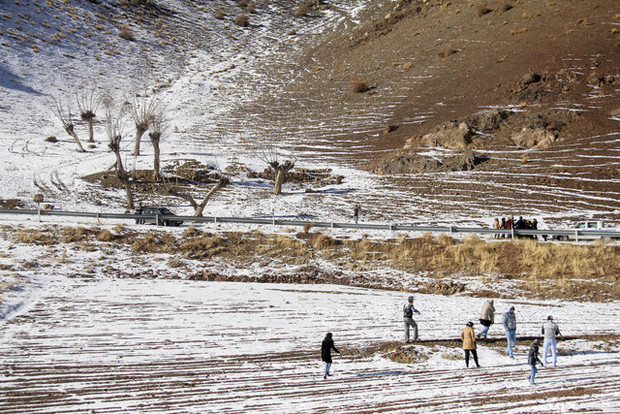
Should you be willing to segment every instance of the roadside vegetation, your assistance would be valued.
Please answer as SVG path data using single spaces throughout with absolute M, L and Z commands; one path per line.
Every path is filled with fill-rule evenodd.
M 412 287 L 422 292 L 449 294 L 467 294 L 490 297 L 502 297 L 502 292 L 495 287 L 501 282 L 510 283 L 516 293 L 533 298 L 570 298 L 578 300 L 603 301 L 620 299 L 620 289 L 617 284 L 620 273 L 620 246 L 600 240 L 587 244 L 549 243 L 531 239 L 485 241 L 473 235 L 460 240 L 444 234 L 436 236 L 429 234 L 413 237 L 403 234 L 387 239 L 371 238 L 367 235 L 354 239 L 347 236 L 336 237 L 312 231 L 310 225 L 300 232 L 290 229 L 288 234 L 268 234 L 257 231 L 244 232 L 228 231 L 213 233 L 190 226 L 181 234 L 164 231 L 139 231 L 119 225 L 115 229 L 49 226 L 41 230 L 4 226 L 1 231 L 12 242 L 56 247 L 65 246 L 65 250 L 114 252 L 122 249 L 137 257 L 148 255 L 167 256 L 167 265 L 178 270 L 187 279 L 204 280 L 256 281 L 291 283 L 331 283 L 401 290 L 405 285 L 383 275 L 387 273 L 422 276 Z M 272 273 L 253 276 L 230 276 L 205 272 L 200 269 L 214 261 L 224 262 L 239 268 L 270 267 Z M 169 277 L 164 274 L 151 273 L 149 277 Z M 476 287 L 467 286 L 474 280 Z M 20 271 L 17 264 L 13 270 Z M 118 275 L 136 277 L 141 275 Z

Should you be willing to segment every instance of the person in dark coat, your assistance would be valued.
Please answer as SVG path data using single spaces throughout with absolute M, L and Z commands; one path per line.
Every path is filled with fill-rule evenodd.
M 324 379 L 331 375 L 329 372 L 332 363 L 331 352 L 332 348 L 336 353 L 341 354 L 335 346 L 332 337 L 332 333 L 327 333 L 323 341 L 322 340 L 321 353 L 322 361 L 326 362 L 324 374 Z
M 540 339 L 535 339 L 529 350 L 528 357 L 528 363 L 531 367 L 531 371 L 527 378 L 533 386 L 535 384 L 534 379 L 537 372 L 536 364 L 539 363 L 543 365 L 542 361 L 538 358 L 539 352 Z

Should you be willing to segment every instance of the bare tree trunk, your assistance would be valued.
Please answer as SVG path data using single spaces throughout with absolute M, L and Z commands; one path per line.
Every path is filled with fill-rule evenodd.
M 154 151 L 154 156 L 153 171 L 152 178 L 155 182 L 159 180 L 160 168 L 160 149 L 159 144 L 161 136 L 161 132 L 153 132 L 149 134 L 149 135 Z
M 73 125 L 72 124 L 70 125 L 65 127 L 66 132 L 73 138 L 78 146 L 78 151 L 81 152 L 85 152 L 85 151 L 78 136 L 77 137 L 77 133 L 75 133 Z
M 285 171 L 281 169 L 278 169 L 276 173 L 275 182 L 273 193 L 277 195 L 281 194 L 282 185 L 284 180 Z
M 88 121 L 88 127 L 89 137 L 88 142 L 94 142 L 94 138 L 93 123 L 93 118 L 88 118 L 87 123 Z
M 124 182 L 127 200 L 127 207 L 129 210 L 133 210 L 134 208 L 133 195 L 131 187 L 131 184 L 127 176 L 125 178 Z
M 136 124 L 136 134 L 134 146 L 134 150 L 132 154 L 132 155 L 136 156 L 140 155 L 140 145 L 142 136 L 146 131 L 149 127 L 143 124 Z
M 222 176 L 215 185 L 215 186 L 211 188 L 199 204 L 196 201 L 191 195 L 177 192 L 174 188 L 167 188 L 167 192 L 171 195 L 179 197 L 187 201 L 191 204 L 194 209 L 194 217 L 202 217 L 205 208 L 209 200 L 217 191 L 226 186 L 229 182 L 228 178 Z
M 202 217 L 204 209 L 207 203 L 212 196 L 220 189 L 227 185 L 229 181 L 223 177 L 216 183 L 215 187 L 214 185 L 205 196 L 200 204 L 195 209 L 194 216 L 198 217 Z
M 270 164 L 271 168 L 275 171 L 275 181 L 273 193 L 277 195 L 281 194 L 282 188 L 286 174 L 294 167 L 294 163 L 290 161 L 286 161 L 280 164 L 276 161 Z
M 117 136 L 111 139 L 109 146 L 115 154 L 116 160 L 116 174 L 119 179 L 123 184 L 125 188 L 127 200 L 127 209 L 134 209 L 133 194 L 131 188 L 131 183 L 129 179 L 129 174 L 125 170 L 123 166 L 120 151 L 120 143 L 121 137 Z

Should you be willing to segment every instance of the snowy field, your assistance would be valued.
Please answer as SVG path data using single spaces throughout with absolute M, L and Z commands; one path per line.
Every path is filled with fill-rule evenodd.
M 466 321 L 476 321 L 483 297 L 416 295 L 422 343 L 408 346 L 421 356 L 417 363 L 396 363 L 382 356 L 382 350 L 402 340 L 401 306 L 408 293 L 322 285 L 243 284 L 165 280 L 110 279 L 100 272 L 91 278 L 70 278 L 91 260 L 110 261 L 110 266 L 140 266 L 123 254 L 60 252 L 69 247 L 33 247 L 0 239 L 0 413 L 241 412 L 367 412 L 620 412 L 619 303 L 540 302 L 516 297 L 519 336 L 534 337 L 548 314 L 554 315 L 568 341 L 560 342 L 559 367 L 540 370 L 536 387 L 525 381 L 527 341 L 519 344 L 515 360 L 503 356 L 501 345 L 479 344 L 481 369 L 465 369 L 457 339 Z M 168 0 L 157 2 L 175 11 L 169 27 L 152 30 L 126 17 L 116 15 L 113 26 L 93 1 L 0 1 L 0 183 L 3 199 L 18 198 L 33 208 L 33 195 L 40 193 L 58 209 L 124 212 L 122 192 L 96 190 L 80 177 L 107 169 L 113 162 L 101 120 L 95 126 L 96 143 L 80 154 L 53 114 L 53 97 L 70 96 L 91 82 L 122 100 L 143 86 L 162 88 L 171 121 L 161 146 L 164 166 L 190 158 L 222 169 L 238 162 L 260 171 L 264 168 L 247 143 L 275 140 L 285 156 L 296 156 L 298 167 L 327 168 L 346 177 L 342 185 L 319 188 L 312 193 L 287 185 L 284 196 L 272 196 L 270 185 L 232 174 L 232 185 L 208 203 L 205 216 L 313 216 L 325 221 L 350 220 L 353 203 L 363 202 L 362 221 L 426 224 L 490 225 L 493 216 L 525 211 L 541 223 L 618 212 L 618 189 L 603 193 L 558 187 L 536 189 L 555 201 L 539 202 L 530 186 L 514 185 L 514 173 L 460 173 L 392 179 L 362 171 L 344 155 L 369 151 L 369 147 L 349 141 L 332 147 L 332 138 L 350 129 L 357 135 L 379 130 L 390 116 L 390 106 L 368 112 L 364 103 L 350 104 L 347 116 L 324 113 L 296 113 L 305 103 L 281 99 L 279 94 L 302 76 L 312 76 L 312 67 L 299 69 L 296 58 L 308 42 L 355 25 L 368 4 L 361 0 L 344 1 L 300 23 L 290 17 L 294 9 L 289 2 L 258 2 L 251 29 L 236 28 L 231 22 L 239 7 L 230 2 Z M 331 331 L 342 355 L 336 355 L 332 378 L 323 381 L 319 346 L 326 332 Z M 591 160 L 609 168 L 618 167 L 618 134 L 601 137 L 597 144 L 611 155 Z M 141 156 L 131 156 L 132 139 L 122 141 L 127 168 L 151 168 L 152 148 L 146 143 Z M 452 188 L 472 183 L 456 203 L 444 193 L 433 194 L 433 187 Z M 485 194 L 496 187 L 514 190 L 513 198 L 489 200 Z M 121 42 L 115 29 L 128 23 L 139 40 Z M 566 166 L 589 151 L 565 146 Z M 522 174 L 526 179 L 544 174 L 531 162 Z M 189 204 L 169 202 L 177 214 L 191 214 Z M 409 188 L 428 186 L 428 195 L 412 198 Z M 147 268 L 165 268 L 166 263 L 146 256 Z M 212 16 L 218 6 L 229 16 L 221 22 Z M 185 50 L 172 40 L 183 35 L 188 41 Z M 581 177 L 560 173 L 557 178 L 571 182 Z M 498 325 L 491 328 L 491 338 L 503 338 Z M 503 313 L 510 303 L 497 300 L 496 309 Z M 338 95 L 325 108 L 342 104 Z M 279 122 L 261 122 L 261 113 Z M 2 225 L 14 225 L 10 218 L 0 217 Z M 372 2 L 379 10 L 392 2 Z M 501 155 L 519 160 L 517 151 Z M 78 124 L 80 135 L 85 138 L 84 124 Z M 58 144 L 43 140 L 56 135 Z M 412 79 L 426 74 L 411 71 Z M 299 143 L 299 136 L 314 144 Z M 38 224 L 19 223 L 37 229 Z M 46 259 L 54 265 L 40 266 Z
M 216 412 L 502 412 L 617 412 L 620 408 L 620 362 L 617 339 L 614 346 L 605 346 L 602 341 L 569 340 L 559 343 L 558 368 L 540 368 L 535 387 L 527 383 L 527 345 L 518 345 L 514 360 L 503 355 L 503 346 L 492 347 L 479 342 L 480 369 L 466 369 L 457 343 L 424 344 L 430 340 L 457 339 L 467 320 L 475 320 L 484 300 L 476 298 L 416 295 L 421 343 L 413 346 L 427 360 L 402 365 L 380 356 L 379 346 L 402 340 L 401 307 L 407 293 L 318 285 L 306 286 L 146 280 L 72 279 L 51 275 L 33 280 L 29 298 L 10 320 L 2 321 L 0 411 L 9 413 L 68 412 L 166 412 L 189 413 Z M 516 302 L 519 336 L 536 336 L 547 314 L 553 314 L 566 337 L 601 334 L 618 334 L 619 305 L 521 301 Z M 326 331 L 334 332 L 335 344 L 343 354 L 334 356 L 333 376 L 323 380 L 319 345 Z M 490 338 L 502 338 L 501 326 L 492 326 Z M 510 303 L 496 300 L 497 312 L 504 312 Z

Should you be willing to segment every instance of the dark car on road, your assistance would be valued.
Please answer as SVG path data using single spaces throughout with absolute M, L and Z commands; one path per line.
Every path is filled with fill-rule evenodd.
M 136 224 L 154 224 L 166 226 L 180 226 L 183 222 L 182 220 L 174 218 L 177 216 L 167 208 L 163 207 L 142 207 L 137 209 L 136 210 L 136 215 L 143 216 L 150 216 L 148 217 L 137 217 L 135 220 Z M 158 217 L 163 216 L 165 217 Z

